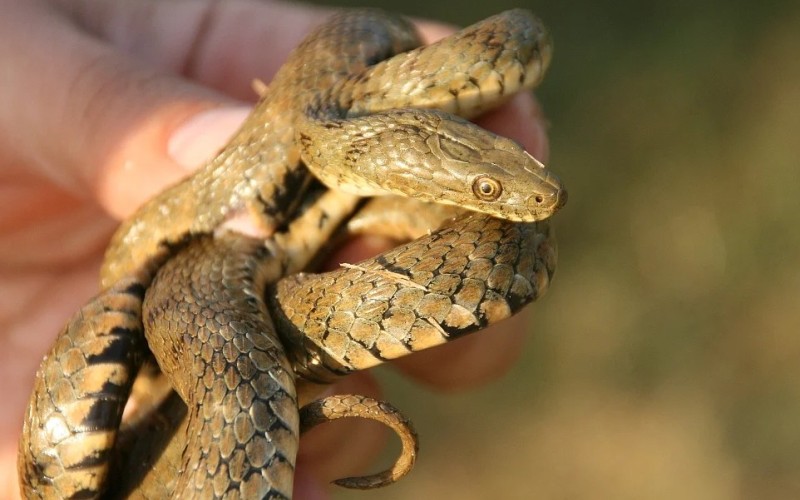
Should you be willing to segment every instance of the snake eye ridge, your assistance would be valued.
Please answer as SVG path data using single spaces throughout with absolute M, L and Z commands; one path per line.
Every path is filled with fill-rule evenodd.
M 473 182 L 472 188 L 475 195 L 478 198 L 485 201 L 494 201 L 500 198 L 502 191 L 502 186 L 500 182 L 489 176 L 483 175 L 476 178 Z

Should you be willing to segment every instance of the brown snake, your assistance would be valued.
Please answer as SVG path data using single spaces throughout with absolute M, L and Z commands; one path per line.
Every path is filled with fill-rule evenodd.
M 472 116 L 539 82 L 549 61 L 550 42 L 540 21 L 520 9 L 497 15 L 430 46 L 420 48 L 416 33 L 404 19 L 373 10 L 342 12 L 317 29 L 291 55 L 240 130 L 222 152 L 197 173 L 148 202 L 117 231 L 108 250 L 101 276 L 103 291 L 70 320 L 38 371 L 21 441 L 19 467 L 25 497 L 97 498 L 115 482 L 114 494 L 156 498 L 171 495 L 189 498 L 290 498 L 300 422 L 298 390 L 444 342 L 510 316 L 545 291 L 555 267 L 555 244 L 544 220 L 565 204 L 566 194 L 557 178 L 516 144 L 450 114 Z M 386 230 L 386 219 L 392 216 L 406 221 L 419 239 L 354 266 L 319 275 L 301 274 L 345 223 L 354 231 Z M 159 402 L 163 410 L 128 426 L 136 431 L 157 427 L 163 440 L 117 437 L 122 412 L 148 347 L 184 403 L 168 398 Z M 384 420 L 403 435 L 408 448 L 417 444 L 407 421 L 385 404 L 359 396 L 336 397 L 308 404 L 301 417 L 305 425 L 353 415 Z M 409 470 L 414 457 L 404 454 L 399 465 L 385 473 L 339 481 L 347 487 L 376 487 L 392 481 Z M 244 211 L 254 216 L 267 236 L 257 239 L 223 231 L 224 223 Z M 378 198 L 347 223 L 363 195 L 399 194 L 416 200 Z M 434 208 L 421 201 L 454 205 L 480 213 Z M 418 221 L 417 212 L 444 224 L 429 235 L 430 221 Z M 308 170 L 331 189 L 326 191 L 310 186 Z M 178 405 L 187 415 L 163 412 Z

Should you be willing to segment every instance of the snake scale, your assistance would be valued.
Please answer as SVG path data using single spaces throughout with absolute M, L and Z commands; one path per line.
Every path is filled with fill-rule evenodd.
M 102 495 L 147 498 L 290 498 L 300 429 L 339 417 L 358 416 L 380 420 L 395 428 L 404 443 L 403 454 L 393 468 L 375 475 L 338 480 L 345 487 L 370 488 L 390 483 L 411 469 L 417 441 L 409 422 L 388 404 L 358 396 L 333 396 L 307 404 L 317 387 L 352 372 L 440 344 L 508 317 L 545 292 L 555 268 L 555 241 L 545 220 L 567 201 L 559 180 L 517 144 L 464 120 L 499 104 L 515 92 L 539 83 L 550 59 L 550 39 L 539 20 L 526 11 L 512 9 L 423 48 L 414 29 L 405 19 L 376 10 L 352 10 L 335 15 L 306 38 L 276 75 L 249 117 L 224 149 L 196 173 L 153 198 L 120 226 L 109 247 L 101 274 L 101 292 L 70 319 L 38 370 L 20 444 L 19 468 L 25 498 L 94 498 Z M 303 273 L 345 232 L 378 232 L 417 239 L 371 259 L 324 274 Z M 254 219 L 263 234 L 253 237 L 226 230 L 226 223 L 245 214 Z M 161 370 L 176 393 L 164 390 L 161 399 L 146 394 L 149 380 L 158 381 Z M 127 401 L 138 397 L 141 408 L 120 424 Z

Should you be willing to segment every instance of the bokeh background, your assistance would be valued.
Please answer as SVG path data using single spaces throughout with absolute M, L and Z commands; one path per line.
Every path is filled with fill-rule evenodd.
M 422 452 L 412 477 L 374 494 L 338 492 L 338 498 L 369 498 L 716 499 L 800 499 L 800 223 L 800 3 L 795 1 L 691 0 L 670 1 L 594 0 L 519 2 L 504 0 L 481 2 L 404 0 L 376 6 L 465 25 L 510 7 L 528 7 L 541 16 L 552 32 L 556 48 L 550 72 L 537 93 L 551 121 L 551 166 L 569 186 L 570 203 L 555 219 L 560 249 L 559 269 L 549 295 L 535 305 L 530 338 L 520 361 L 503 380 L 463 394 L 438 394 L 404 381 L 387 369 L 379 372 L 389 385 L 386 396 L 414 419 L 422 438 Z M 359 5 L 348 0 L 337 0 L 328 5 Z

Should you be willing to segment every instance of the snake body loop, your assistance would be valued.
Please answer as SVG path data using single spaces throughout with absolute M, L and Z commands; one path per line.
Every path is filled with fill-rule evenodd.
M 539 82 L 550 59 L 549 39 L 539 20 L 522 10 L 497 15 L 433 45 L 417 48 L 420 40 L 407 20 L 378 11 L 356 10 L 339 14 L 313 32 L 290 56 L 240 130 L 221 153 L 190 178 L 162 192 L 121 225 L 109 246 L 101 274 L 102 292 L 70 321 L 39 370 L 20 445 L 20 479 L 25 497 L 80 498 L 111 494 L 145 498 L 290 498 L 300 423 L 296 382 L 318 383 L 450 340 L 510 316 L 546 290 L 555 268 L 555 244 L 545 219 L 565 204 L 566 194 L 557 178 L 515 143 L 449 114 L 471 116 L 501 103 L 514 92 Z M 392 210 L 404 214 L 391 220 L 410 226 L 397 230 L 424 237 L 367 261 L 321 275 L 301 274 L 355 212 L 359 196 L 402 194 L 407 201 L 371 204 L 349 226 L 367 231 L 386 222 Z M 185 416 L 151 414 L 160 425 L 140 424 L 163 438 L 116 440 L 122 409 L 146 352 L 142 332 L 150 350 L 183 403 L 167 398 L 160 408 L 185 407 Z M 360 488 L 381 486 L 406 473 L 413 461 L 417 438 L 406 420 L 383 403 L 356 396 L 324 399 L 303 413 L 306 426 L 352 414 L 383 419 L 403 436 L 406 451 L 396 468 L 376 475 L 342 480 L 338 484 Z M 254 215 L 266 238 L 261 240 L 221 231 L 220 226 L 244 210 Z M 310 171 L 331 189 L 316 197 L 305 193 Z M 412 215 L 420 211 L 447 222 L 434 231 Z M 480 213 L 430 209 L 423 203 L 432 201 Z M 127 484 L 128 466 L 137 470 L 135 484 Z
M 540 21 L 526 11 L 513 9 L 438 42 L 397 56 L 352 75 L 317 96 L 297 119 L 297 135 L 303 161 L 327 187 L 367 196 L 390 193 L 429 202 L 451 204 L 514 221 L 535 221 L 547 218 L 566 202 L 565 192 L 557 178 L 516 143 L 454 116 L 450 112 L 470 117 L 498 105 L 519 90 L 533 86 L 542 78 L 550 57 L 549 38 Z

